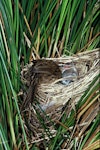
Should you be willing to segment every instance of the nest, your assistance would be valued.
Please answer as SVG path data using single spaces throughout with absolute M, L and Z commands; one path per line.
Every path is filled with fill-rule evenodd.
M 52 136 L 56 136 L 56 129 L 54 128 L 54 124 L 57 124 L 60 120 L 63 114 L 64 111 L 65 113 L 65 107 L 66 109 L 66 115 L 67 117 L 70 113 L 72 109 L 75 110 L 75 107 L 86 90 L 90 84 L 95 78 L 99 73 L 99 48 L 94 50 L 80 53 L 73 56 L 63 56 L 59 58 L 45 58 L 47 59 L 55 61 L 59 64 L 60 63 L 73 63 L 78 72 L 78 77 L 71 83 L 67 86 L 62 84 L 57 81 L 55 81 L 49 84 L 50 83 L 45 83 L 38 86 L 38 89 L 36 93 L 36 101 L 31 104 L 30 104 L 29 108 L 22 112 L 22 116 L 24 123 L 26 132 L 29 138 L 29 141 L 34 143 L 35 142 L 41 141 L 44 139 L 42 134 L 44 131 L 42 121 L 40 122 L 39 118 L 40 116 L 45 123 L 45 124 L 48 128 Z M 23 73 L 28 72 L 28 71 L 31 66 L 31 64 L 29 64 L 23 68 L 22 72 L 22 79 L 23 77 Z M 27 76 L 24 81 L 24 85 L 28 87 L 29 86 L 26 81 L 27 81 Z M 44 136 L 48 141 L 48 136 L 44 132 Z M 26 91 L 23 91 L 24 95 L 26 94 Z M 90 110 L 90 114 L 92 113 Z M 97 107 L 96 112 L 98 109 Z

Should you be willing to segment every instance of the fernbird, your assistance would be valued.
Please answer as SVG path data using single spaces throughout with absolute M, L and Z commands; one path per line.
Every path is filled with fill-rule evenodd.
M 37 60 L 33 60 L 33 64 L 32 65 L 29 69 L 29 73 L 28 73 L 30 77 L 29 76 L 30 80 L 30 83 L 26 98 L 24 100 L 21 107 L 21 109 L 22 111 L 24 107 L 25 109 L 29 104 L 30 103 L 34 100 L 35 95 L 37 88 L 38 85 L 44 83 L 51 83 L 56 80 L 61 78 L 62 76 L 61 70 L 60 69 L 57 63 L 51 60 L 48 60 L 41 59 Z

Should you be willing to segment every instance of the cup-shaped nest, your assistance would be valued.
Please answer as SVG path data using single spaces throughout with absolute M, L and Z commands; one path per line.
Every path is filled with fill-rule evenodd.
M 56 121 L 61 119 L 63 113 L 63 109 L 66 105 L 67 109 L 67 115 L 70 113 L 71 109 L 74 109 L 76 104 L 77 104 L 83 94 L 91 83 L 99 73 L 99 49 L 95 49 L 95 50 L 83 52 L 72 56 L 63 56 L 59 58 L 44 58 L 47 60 L 52 60 L 58 64 L 59 67 L 62 64 L 69 64 L 77 70 L 77 77 L 76 75 L 74 79 L 73 77 L 73 82 L 71 82 L 67 85 L 62 83 L 63 78 L 60 80 L 55 80 L 49 83 L 47 79 L 46 82 L 45 82 L 38 85 L 37 88 L 35 95 L 35 98 L 26 110 L 22 112 L 22 116 L 25 124 L 25 128 L 28 135 L 30 136 L 29 132 L 29 128 L 32 132 L 32 139 L 38 140 L 42 135 L 43 129 L 41 124 L 38 119 L 37 114 L 41 115 L 42 119 L 44 120 L 46 125 L 48 125 L 51 132 L 53 132 L 53 136 L 57 132 L 53 129 L 52 120 L 56 125 Z M 25 86 L 25 89 L 23 90 L 24 96 L 22 97 L 26 97 L 28 88 L 29 88 L 31 75 L 29 71 L 32 65 L 33 64 L 27 64 L 22 70 L 21 75 L 22 81 Z

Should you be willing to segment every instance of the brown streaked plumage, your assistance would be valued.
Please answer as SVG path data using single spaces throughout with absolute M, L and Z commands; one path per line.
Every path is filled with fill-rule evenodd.
M 29 72 L 29 73 L 31 77 L 30 79 L 31 79 L 29 88 L 27 94 L 27 95 L 25 99 L 22 104 L 21 110 L 22 110 L 28 106 L 30 102 L 31 103 L 34 99 L 36 90 L 37 90 L 37 86 L 42 83 L 47 83 L 45 82 L 49 83 L 57 79 L 60 79 L 62 76 L 61 70 L 60 69 L 56 62 L 55 62 L 51 60 L 38 59 L 40 60 L 35 60 L 33 61 L 33 65 L 30 67 Z

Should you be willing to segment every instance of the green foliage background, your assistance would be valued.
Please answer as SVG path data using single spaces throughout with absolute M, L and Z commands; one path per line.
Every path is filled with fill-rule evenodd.
M 24 138 L 26 149 L 29 149 L 26 136 L 21 118 L 20 111 L 18 106 L 18 102 L 20 101 L 18 94 L 21 87 L 20 75 L 21 65 L 24 64 L 24 65 L 30 61 L 33 53 L 35 58 L 46 57 L 58 57 L 62 55 L 69 55 L 83 51 L 90 50 L 100 47 L 99 43 L 100 37 L 99 38 L 100 33 L 99 30 L 100 24 L 99 19 L 100 21 L 100 13 L 99 9 L 100 3 L 98 0 L 62 0 L 64 1 L 56 0 L 10 0 L 0 0 L 0 79 L 0 139 L 0 150 L 7 149 L 7 150 L 14 149 L 23 149 L 21 144 L 24 136 Z M 51 142 L 51 149 L 55 149 L 55 147 L 57 140 L 52 139 L 56 142 Z M 22 131 L 19 131 L 19 126 L 21 126 Z M 33 149 L 36 149 L 35 145 L 33 143 Z M 59 136 L 59 130 L 58 133 Z

